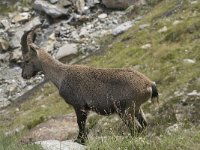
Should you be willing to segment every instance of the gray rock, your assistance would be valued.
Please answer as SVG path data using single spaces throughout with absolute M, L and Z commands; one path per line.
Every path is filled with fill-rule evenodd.
M 18 62 L 22 57 L 22 52 L 20 48 L 16 49 L 11 53 L 9 61 L 10 60 L 11 61 Z
M 90 7 L 93 7 L 97 4 L 101 2 L 98 0 L 87 0 L 87 1 L 86 5 Z
M 59 1 L 57 0 L 49 0 L 50 3 L 53 4 L 57 3 Z
M 85 6 L 85 0 L 72 0 L 72 2 L 74 6 L 75 7 L 77 12 L 82 13 L 84 12 Z
M 0 52 L 0 61 L 4 62 L 8 62 L 9 61 L 9 57 L 10 57 L 9 53 L 5 53 L 1 54 Z
M 77 45 L 75 44 L 71 44 L 67 43 L 65 44 L 60 48 L 59 49 L 55 57 L 57 58 L 55 59 L 60 59 L 68 56 L 72 54 L 76 54 L 78 51 Z
M 0 51 L 7 51 L 9 48 L 9 43 L 5 40 L 0 38 Z
M 148 49 L 152 47 L 150 43 L 147 44 L 143 45 L 140 47 L 143 49 Z
M 76 115 L 74 114 L 68 114 L 68 115 L 56 117 L 53 118 L 40 124 L 33 128 L 23 137 L 22 141 L 25 143 L 40 141 L 44 141 L 53 139 L 61 141 L 63 140 L 72 139 L 76 138 L 78 133 L 78 126 L 76 120 Z M 47 106 L 43 105 L 41 107 L 45 108 Z
M 68 0 L 59 0 L 59 4 L 63 7 L 67 7 L 72 5 L 72 2 Z
M 11 103 L 10 100 L 9 102 L 7 98 L 0 98 L 0 108 L 2 108 L 7 106 Z
M 150 24 L 146 23 L 148 24 L 143 24 L 138 27 L 141 29 L 141 30 L 150 26 Z
M 16 31 L 14 36 L 12 38 L 10 42 L 11 49 L 12 47 L 13 49 L 16 48 L 20 47 L 21 45 L 20 43 L 22 35 L 23 35 L 24 31 L 28 31 L 29 30 L 34 26 L 41 24 L 39 17 L 36 17 L 34 18 L 30 21 L 21 27 L 20 27 L 14 30 Z
M 168 30 L 167 26 L 165 26 L 157 31 L 160 33 L 164 33 L 168 31 Z
M 200 96 L 200 92 L 198 92 L 195 90 L 194 90 L 186 95 L 191 96 Z
M 113 28 L 112 33 L 115 37 L 116 36 L 126 31 L 133 26 L 134 22 L 135 21 L 128 21 L 118 26 L 114 29 Z
M 4 27 L 5 29 L 6 30 L 10 28 L 11 24 L 8 20 L 9 19 L 3 19 L 2 18 L 1 23 Z
M 172 23 L 174 26 L 180 24 L 182 22 L 179 20 L 176 20 Z
M 173 125 L 168 127 L 167 129 L 166 127 L 166 131 L 169 135 L 176 132 L 181 129 L 182 125 L 181 123 L 177 124 L 177 123 Z
M 84 26 L 83 28 L 81 28 L 79 36 L 82 38 L 88 36 L 89 32 L 88 31 Z
M 121 9 L 125 9 L 129 7 L 131 5 L 137 5 L 137 6 L 146 4 L 146 0 L 102 0 L 102 3 L 108 8 Z
M 195 64 L 197 62 L 195 60 L 191 59 L 184 59 L 183 62 L 189 64 Z
M 12 22 L 16 22 L 15 23 L 27 21 L 29 20 L 31 16 L 29 12 L 25 12 L 18 14 L 13 17 Z
M 46 141 L 40 141 L 36 142 L 36 144 L 41 145 L 44 150 L 85 150 L 86 148 L 86 147 L 80 144 L 74 142 L 70 140 L 66 141 L 50 140 Z
M 105 13 L 103 13 L 99 15 L 98 16 L 99 19 L 103 19 L 107 18 L 107 14 Z
M 45 12 L 45 13 L 53 18 L 57 18 L 59 17 L 68 15 L 67 10 L 62 8 L 58 5 L 54 5 L 50 4 L 47 2 L 43 0 L 36 0 L 34 3 L 33 7 L 35 8 L 33 9 L 40 11 Z
M 26 7 L 24 7 L 22 8 L 23 12 L 29 12 L 30 10 L 30 8 Z

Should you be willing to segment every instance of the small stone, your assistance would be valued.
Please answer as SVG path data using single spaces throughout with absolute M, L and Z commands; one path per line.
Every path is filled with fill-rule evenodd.
M 2 21 L 1 19 L 1 23 L 4 27 L 6 31 L 7 30 L 9 29 L 11 25 L 9 21 L 7 19 L 3 19 Z
M 173 125 L 168 127 L 166 130 L 167 133 L 170 134 L 177 132 L 179 129 L 180 131 L 181 126 L 183 125 L 181 124 L 175 124 Z
M 200 92 L 199 94 L 196 90 L 194 90 L 186 95 L 191 96 L 200 96 Z
M 89 33 L 87 29 L 83 27 L 80 32 L 79 36 L 82 38 L 87 36 Z
M 197 4 L 199 2 L 196 0 L 194 1 L 192 1 L 191 4 Z
M 181 23 L 181 21 L 179 20 L 175 20 L 173 23 L 173 25 L 177 25 Z
M 143 49 L 147 49 L 151 48 L 151 44 L 149 42 L 148 44 L 142 45 L 141 48 Z
M 53 4 L 57 3 L 59 1 L 57 0 L 49 0 L 50 3 Z
M 185 93 L 182 91 L 176 91 L 175 90 L 174 95 L 178 97 L 183 95 Z
M 142 29 L 146 28 L 150 26 L 150 24 L 143 24 L 138 27 L 141 29 Z
M 56 41 L 55 34 L 56 33 L 52 33 L 49 37 L 49 39 L 54 41 L 55 39 Z
M 77 12 L 82 13 L 84 12 L 85 6 L 85 0 L 71 0 L 73 1 L 73 5 L 74 5 L 77 11 Z
M 93 7 L 97 4 L 101 2 L 98 0 L 87 0 L 87 4 L 86 2 L 87 6 L 92 7 Z
M 9 61 L 9 57 L 10 57 L 9 53 L 3 53 L 1 54 L 0 52 L 0 61 L 4 62 L 8 62 Z
M 168 28 L 165 26 L 157 31 L 160 33 L 164 33 L 168 31 Z
M 68 0 L 59 0 L 59 4 L 63 7 L 67 7 L 72 5 L 72 2 Z
M 47 106 L 45 105 L 41 105 L 41 108 L 47 108 Z
M 26 7 L 24 7 L 22 8 L 23 12 L 26 12 L 30 11 L 30 8 Z
M 133 26 L 134 22 L 135 21 L 128 21 L 120 25 L 114 29 L 113 28 L 112 33 L 115 37 L 116 36 L 126 31 Z
M 21 61 L 22 53 L 21 49 L 17 48 L 19 49 L 15 49 L 11 54 L 10 58 L 9 59 L 10 61 L 19 62 L 20 59 Z
M 103 13 L 99 15 L 98 16 L 99 19 L 103 19 L 107 18 L 107 14 Z
M 0 38 L 0 51 L 7 51 L 9 48 L 9 43 L 5 40 Z
M 197 62 L 195 60 L 191 59 L 184 59 L 183 62 L 189 64 L 195 64 Z
M 144 0 L 102 0 L 102 2 L 107 8 L 120 9 L 125 9 L 132 5 L 136 5 L 137 6 L 146 4 L 146 1 Z
M 9 87 L 8 88 L 8 94 L 7 92 L 8 96 L 13 96 L 14 94 L 17 90 L 17 85 L 13 85 Z
M 22 12 L 24 13 L 21 13 L 15 16 L 13 16 L 15 17 L 11 20 L 16 23 L 21 22 L 28 21 L 26 20 L 30 19 L 31 16 L 30 13 L 26 12 Z

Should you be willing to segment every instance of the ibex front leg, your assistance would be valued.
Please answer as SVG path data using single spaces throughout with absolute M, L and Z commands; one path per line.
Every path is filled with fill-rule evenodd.
M 84 144 L 86 139 L 87 139 L 87 135 L 85 131 L 85 126 L 88 112 L 82 109 L 77 109 L 76 107 L 75 112 L 76 110 L 77 121 L 79 128 L 79 133 L 77 139 L 74 141 L 78 143 Z

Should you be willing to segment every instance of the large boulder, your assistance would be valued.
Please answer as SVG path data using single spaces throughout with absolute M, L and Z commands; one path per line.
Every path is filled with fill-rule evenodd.
M 78 126 L 76 122 L 76 116 L 72 114 L 70 115 L 68 115 L 56 117 L 49 120 L 45 122 L 40 124 L 33 128 L 31 130 L 28 134 L 23 137 L 22 142 L 25 143 L 41 141 L 52 140 L 57 140 L 62 141 L 68 139 L 75 139 L 78 133 Z
M 146 0 L 102 0 L 102 2 L 107 8 L 120 9 L 125 9 L 129 7 L 131 5 L 138 5 L 136 6 L 140 5 L 144 5 L 146 2 Z
M 40 141 L 36 142 L 36 144 L 41 145 L 44 150 L 85 150 L 86 148 L 86 147 L 82 145 L 69 140 L 67 141 L 62 141 L 52 140 L 49 140 L 45 141 Z

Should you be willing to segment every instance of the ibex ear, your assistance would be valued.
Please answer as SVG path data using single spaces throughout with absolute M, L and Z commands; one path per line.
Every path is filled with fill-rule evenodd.
M 32 43 L 28 45 L 30 46 L 30 53 L 34 55 L 37 55 L 39 48 L 38 46 L 33 43 Z

